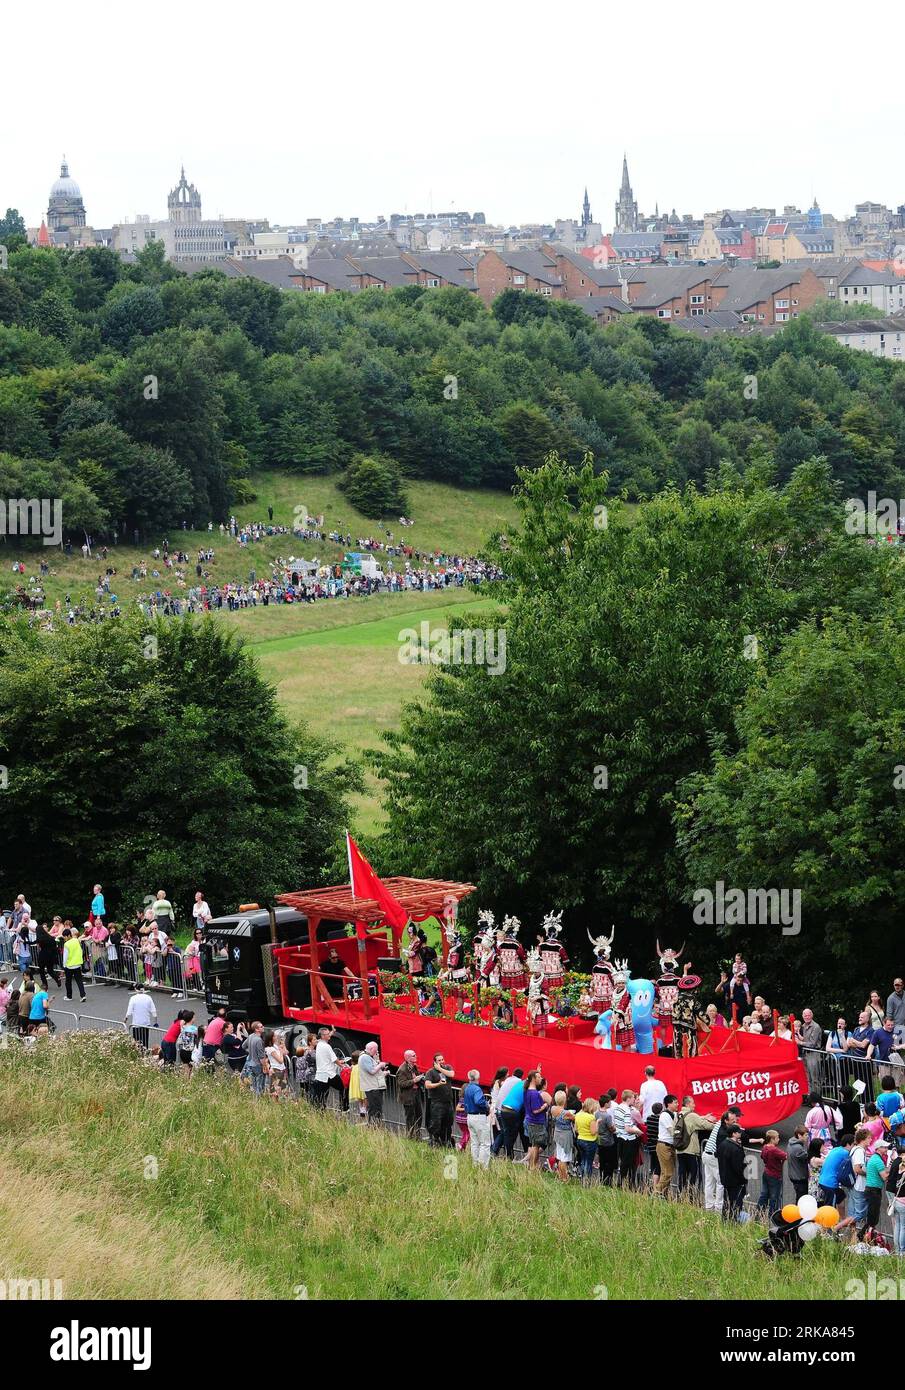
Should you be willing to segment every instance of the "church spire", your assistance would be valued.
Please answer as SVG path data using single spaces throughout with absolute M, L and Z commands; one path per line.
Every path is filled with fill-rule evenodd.
M 583 228 L 589 226 L 592 220 L 588 192 L 585 186 L 581 224 Z
M 622 179 L 619 198 L 615 208 L 615 229 L 617 233 L 633 232 L 638 230 L 638 218 L 637 203 L 634 199 L 628 172 L 627 157 L 624 153 Z

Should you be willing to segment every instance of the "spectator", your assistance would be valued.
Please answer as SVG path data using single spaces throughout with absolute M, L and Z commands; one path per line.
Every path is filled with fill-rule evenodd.
M 826 1147 L 826 1152 L 835 1143 L 836 1135 L 841 1132 L 842 1126 L 841 1114 L 836 1108 L 824 1103 L 818 1092 L 811 1092 L 805 1098 L 804 1104 L 810 1107 L 805 1118 L 805 1126 L 811 1140 L 819 1138 Z
M 705 1143 L 702 1158 L 704 1178 L 704 1209 L 721 1213 L 724 1208 L 724 1195 L 719 1166 L 719 1145 L 727 1138 L 730 1126 L 734 1125 L 741 1113 L 740 1107 L 735 1106 L 729 1108 L 724 1112 Z
M 89 919 L 93 925 L 95 921 L 99 919 L 102 921 L 107 916 L 104 896 L 100 884 L 95 884 L 93 890 L 94 895 L 91 902 L 89 912 Z
M 850 1165 L 850 1154 L 855 1142 L 854 1135 L 850 1133 L 841 1135 L 841 1141 L 832 1147 L 824 1158 L 820 1174 L 820 1182 L 818 1194 L 820 1205 L 836 1206 L 839 1210 L 844 1218 L 847 1190 L 841 1182 L 844 1175 L 843 1164 Z
M 674 1133 L 679 1101 L 675 1094 L 667 1094 L 663 1102 L 663 1107 L 658 1119 L 658 1140 L 656 1150 L 659 1168 L 659 1172 L 654 1190 L 658 1196 L 667 1196 L 675 1171 L 675 1156 Z
M 806 1007 L 802 1012 L 801 1024 L 796 1023 L 797 1040 L 802 1051 L 808 1078 L 808 1082 L 812 1092 L 820 1090 L 821 1066 L 820 1059 L 817 1054 L 823 1047 L 823 1030 L 816 1021 L 812 1010 Z
M 77 929 L 72 927 L 63 948 L 63 961 L 66 991 L 66 999 L 72 999 L 72 988 L 73 982 L 77 985 L 82 1003 L 86 997 L 84 985 L 82 980 L 83 954 L 82 946 Z
M 195 893 L 194 903 L 192 909 L 192 915 L 195 928 L 203 930 L 212 918 L 210 907 L 204 897 L 203 893 L 199 891 Z
M 171 935 L 175 929 L 175 921 L 172 905 L 166 896 L 165 890 L 158 890 L 152 906 L 153 920 L 159 931 L 165 931 L 167 936 Z
M 524 1074 L 522 1068 L 515 1068 L 511 1077 L 501 1082 L 498 1101 L 498 1107 L 502 1128 L 506 1158 L 513 1160 L 515 1142 L 522 1130 L 522 1120 L 524 1109 Z
M 849 1036 L 848 1043 L 849 1056 L 854 1059 L 866 1059 L 868 1049 L 872 1040 L 873 1027 L 869 1010 L 865 1008 L 859 1014 L 858 1025 Z
M 548 1132 L 547 1123 L 551 1098 L 544 1092 L 545 1080 L 540 1072 L 535 1070 L 529 1073 L 525 1081 L 524 1096 L 524 1128 L 527 1141 L 527 1162 L 529 1170 L 538 1170 L 541 1150 L 546 1148 Z
M 645 1124 L 655 1102 L 663 1103 L 667 1094 L 667 1088 L 663 1082 L 656 1078 L 654 1065 L 647 1065 L 645 1069 L 645 1079 L 640 1086 L 638 1094 L 642 1117 Z
M 277 1099 L 286 1097 L 289 1056 L 285 1044 L 284 1032 L 266 1030 L 261 1039 L 265 1044 L 265 1051 L 269 1065 L 270 1079 L 270 1095 Z M 205 1031 L 205 1044 L 207 1040 L 207 1030 Z
M 888 1120 L 891 1115 L 897 1111 L 905 1109 L 905 1099 L 896 1087 L 895 1079 L 890 1075 L 884 1075 L 880 1081 L 881 1090 L 876 1099 L 877 1110 L 882 1117 Z
M 788 1145 L 788 1174 L 795 1196 L 796 1201 L 808 1193 L 808 1172 L 807 1131 L 804 1126 L 797 1126 Z
M 865 1007 L 870 1017 L 870 1025 L 872 1029 L 881 1028 L 887 1015 L 885 1008 L 878 991 L 872 989 Z
M 642 1126 L 645 1131 L 643 1145 L 644 1152 L 647 1156 L 649 1165 L 649 1174 L 652 1185 L 655 1178 L 659 1177 L 660 1171 L 660 1165 L 657 1153 L 657 1146 L 659 1138 L 660 1117 L 663 1111 L 663 1103 L 658 1101 L 653 1105 L 646 1121 Z
M 766 1130 L 764 1145 L 762 1149 L 763 1172 L 761 1189 L 758 1201 L 758 1209 L 766 1210 L 769 1214 L 780 1210 L 782 1206 L 783 1176 L 783 1165 L 787 1162 L 788 1153 L 779 1146 L 779 1132 L 774 1129 Z
M 59 987 L 62 982 L 57 968 L 58 960 L 58 949 L 57 942 L 47 929 L 45 925 L 41 925 L 37 931 L 37 964 L 43 986 L 47 987 L 49 973 L 55 984 Z
M 894 1027 L 905 1027 L 905 982 L 898 976 L 894 981 L 893 990 L 888 997 L 885 1009 L 886 1018 L 892 1021 Z
M 130 996 L 126 1014 L 126 1024 L 131 1027 L 132 1035 L 142 1050 L 147 1051 L 149 1046 L 149 1029 L 157 1024 L 157 1010 L 153 999 L 147 994 L 144 984 L 140 984 L 137 991 Z
M 866 1190 L 866 1170 L 870 1133 L 865 1127 L 858 1127 L 854 1136 L 854 1144 L 850 1156 L 854 1181 L 848 1196 L 850 1218 L 857 1224 L 863 1221 L 867 1211 Z
M 641 1141 L 644 1137 L 644 1131 L 635 1116 L 633 1105 L 636 1093 L 627 1087 L 622 1093 L 621 1102 L 613 1105 L 612 1109 L 617 1145 L 618 1179 L 621 1185 L 635 1185 L 637 1181 L 636 1173 Z
M 402 1103 L 408 1137 L 415 1139 L 420 1137 L 422 1125 L 422 1092 L 420 1088 L 424 1079 L 423 1074 L 418 1069 L 415 1050 L 409 1049 L 404 1052 L 402 1065 L 397 1069 L 396 1076 L 397 1095 Z
M 576 1102 L 573 1109 L 566 1092 L 560 1089 L 555 1092 L 550 1110 L 550 1114 L 553 1124 L 554 1159 L 560 1181 L 568 1181 L 570 1166 L 574 1157 L 574 1122 L 580 1103 Z
M 740 1220 L 746 1185 L 746 1158 L 742 1142 L 742 1129 L 737 1125 L 729 1125 L 726 1129 L 725 1137 L 719 1144 L 717 1152 L 720 1180 L 724 1194 L 723 1220 Z
M 680 1194 L 689 1188 L 697 1189 L 701 1181 L 701 1135 L 708 1134 L 718 1123 L 716 1116 L 709 1113 L 702 1115 L 696 1114 L 696 1104 L 693 1096 L 687 1095 L 683 1098 L 682 1107 L 677 1116 L 674 1139 L 677 1167 L 677 1187 Z
M 428 1130 L 431 1144 L 437 1147 L 450 1147 L 455 1107 L 451 1082 L 454 1076 L 453 1068 L 446 1063 L 442 1053 L 437 1053 L 433 1060 L 433 1066 L 425 1075 L 424 1084 L 429 1100 Z
M 480 1084 L 480 1075 L 479 1070 L 473 1069 L 468 1072 L 467 1083 L 463 1091 L 462 1102 L 466 1113 L 472 1163 L 485 1169 L 489 1167 L 491 1152 L 491 1131 L 489 1103 Z
M 33 1033 L 37 1031 L 40 1025 L 46 1024 L 47 1020 L 50 1001 L 46 988 L 43 986 L 33 994 L 29 1014 L 29 1031 Z
M 597 1156 L 600 1181 L 608 1185 L 612 1185 L 617 1169 L 617 1150 L 614 1118 L 612 1114 L 612 1099 L 607 1093 L 599 1096 L 598 1109 L 594 1112 L 597 1123 Z
M 213 1019 L 209 1020 L 205 1032 L 203 1047 L 203 1061 L 212 1063 L 221 1047 L 227 1024 L 225 1008 L 221 1008 Z
M 889 1173 L 885 1156 L 879 1152 L 873 1152 L 867 1159 L 865 1169 L 865 1187 L 866 1209 L 861 1229 L 858 1233 L 860 1239 L 864 1238 L 868 1230 L 876 1230 L 880 1223 L 882 1196 Z
M 592 1096 L 582 1102 L 581 1107 L 575 1116 L 575 1132 L 580 1164 L 580 1175 L 583 1182 L 590 1184 L 593 1179 L 594 1160 L 598 1150 L 598 1140 L 599 1123 L 596 1117 L 597 1103 Z
M 320 1109 L 326 1105 L 328 1093 L 331 1088 L 336 1089 L 340 1084 L 338 1058 L 331 1044 L 332 1028 L 322 1026 L 318 1031 L 318 1039 L 315 1052 L 316 1068 L 312 1091 L 312 1100 Z M 251 1059 L 251 1044 L 253 1040 L 249 1037 L 249 1059 Z
M 359 1081 L 368 1109 L 368 1124 L 382 1124 L 385 1091 L 387 1064 L 380 1060 L 377 1042 L 371 1041 L 366 1046 L 359 1058 Z
M 259 1096 L 263 1094 L 269 1066 L 263 1039 L 264 1025 L 257 1021 L 252 1023 L 246 1046 L 246 1059 L 242 1075 L 249 1078 L 252 1093 Z M 325 1075 L 322 1092 L 319 1088 L 319 1083 L 315 1080 L 315 1092 L 318 1104 L 325 1104 L 329 1080 Z M 325 1044 L 327 1050 L 323 1053 L 325 1074 L 328 1068 L 327 1051 L 335 1064 L 335 1055 L 329 1044 Z M 319 1041 L 318 1046 L 318 1076 L 320 1073 L 321 1045 Z M 329 1036 L 329 1029 L 321 1029 L 320 1033 Z
M 175 1065 L 177 1058 L 177 1042 L 182 1029 L 183 1023 L 190 1022 L 195 1017 L 192 1010 L 181 1010 L 177 1015 L 174 1021 L 164 1033 L 161 1042 L 161 1054 L 164 1065 Z
M 502 1123 L 499 1116 L 499 1098 L 501 1085 L 508 1078 L 508 1068 L 504 1066 L 497 1069 L 491 1088 L 489 1103 L 489 1112 L 492 1136 L 491 1147 L 491 1155 L 496 1156 L 502 1146 L 503 1138 Z
M 203 930 L 199 927 L 195 927 L 193 936 L 186 946 L 183 956 L 183 976 L 186 989 L 200 989 L 202 980 L 201 957 L 201 944 L 203 940 Z
M 244 1040 L 238 1036 L 235 1026 L 232 1022 L 226 1021 L 224 1028 L 223 1035 L 220 1046 L 222 1053 L 231 1072 L 240 1072 L 244 1066 L 247 1054 Z
M 7 977 L 0 977 L 0 1035 L 4 1032 L 7 1022 L 7 1014 L 11 993 L 9 987 L 9 982 Z

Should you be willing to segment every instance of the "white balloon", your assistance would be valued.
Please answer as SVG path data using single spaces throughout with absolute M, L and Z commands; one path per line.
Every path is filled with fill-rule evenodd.
M 818 1202 L 814 1196 L 806 1194 L 799 1199 L 797 1203 L 800 1215 L 803 1221 L 811 1222 L 813 1219 L 818 1209 Z
M 814 1221 L 808 1221 L 802 1223 L 798 1228 L 798 1234 L 806 1244 L 818 1236 L 821 1228 Z

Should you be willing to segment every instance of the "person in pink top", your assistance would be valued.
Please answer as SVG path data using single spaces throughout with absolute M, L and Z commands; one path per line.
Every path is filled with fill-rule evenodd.
M 204 1061 L 212 1061 L 221 1045 L 227 1024 L 224 1011 L 221 1011 L 206 1025 L 202 1047 L 202 1056 Z
M 876 1104 L 871 1102 L 866 1104 L 864 1108 L 864 1117 L 860 1126 L 868 1131 L 870 1138 L 867 1148 L 868 1156 L 875 1152 L 879 1143 L 885 1136 L 885 1124 Z

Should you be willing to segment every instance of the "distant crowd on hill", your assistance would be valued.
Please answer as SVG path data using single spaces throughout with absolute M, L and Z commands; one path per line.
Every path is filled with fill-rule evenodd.
M 356 554 L 380 553 L 388 557 L 382 571 L 373 575 L 357 573 L 354 568 L 295 557 L 277 557 L 267 577 L 258 578 L 253 568 L 246 580 L 218 581 L 210 567 L 216 563 L 216 551 L 210 547 L 198 548 L 193 583 L 188 574 L 192 559 L 183 548 L 171 549 L 168 537 L 153 549 L 149 559 L 133 566 L 127 580 L 110 562 L 96 580 L 93 602 L 86 598 L 74 600 L 70 593 L 47 609 L 43 579 L 50 572 L 47 560 L 42 556 L 39 573 L 16 587 L 9 606 L 23 608 L 46 629 L 65 624 L 72 626 L 120 617 L 129 603 L 134 603 L 146 617 L 178 616 L 226 609 L 230 611 L 281 604 L 419 591 L 428 592 L 494 582 L 504 577 L 501 568 L 476 557 L 436 551 L 429 553 L 396 543 L 390 530 L 384 538 L 358 537 Z M 293 529 L 262 522 L 239 524 L 233 516 L 227 525 L 220 523 L 220 534 L 232 536 L 242 546 L 279 535 L 352 547 L 353 537 L 335 530 L 327 532 L 310 523 Z M 156 587 L 124 602 L 117 590 L 125 583 L 150 581 L 161 581 Z M 403 557 L 405 566 L 397 572 L 393 561 Z M 24 575 L 24 562 L 16 561 L 16 572 Z M 109 554 L 105 546 L 98 554 L 106 562 Z

